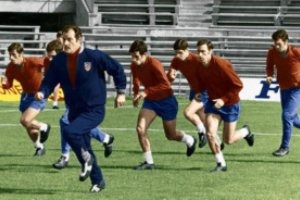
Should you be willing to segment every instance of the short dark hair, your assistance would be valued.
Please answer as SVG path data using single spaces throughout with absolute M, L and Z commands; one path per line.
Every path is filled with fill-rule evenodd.
M 272 34 L 272 37 L 273 41 L 277 41 L 279 39 L 283 39 L 281 40 L 285 41 L 289 40 L 289 37 L 287 32 L 283 29 L 280 29 L 276 31 Z
M 62 30 L 62 33 L 65 33 L 69 31 L 69 30 L 73 30 L 75 34 L 75 38 L 78 39 L 81 37 L 82 37 L 82 33 L 80 28 L 78 26 L 74 25 L 65 25 Z
M 22 54 L 24 50 L 21 44 L 19 43 L 11 43 L 8 47 L 8 52 L 12 52 L 12 51 L 16 50 L 16 52 L 20 54 L 21 52 Z
M 206 44 L 209 50 L 214 49 L 214 47 L 211 41 L 207 39 L 200 39 L 199 41 L 198 39 L 197 46 L 197 47 L 201 46 L 205 44 Z
M 173 49 L 176 50 L 186 50 L 188 47 L 188 41 L 184 39 L 178 39 L 174 42 L 173 47 Z
M 62 37 L 63 33 L 62 30 L 60 30 L 56 33 L 56 37 L 57 39 L 61 37 Z
M 146 43 L 142 40 L 135 40 L 131 45 L 129 51 L 131 53 L 138 51 L 142 56 L 146 51 L 147 53 L 147 47 Z
M 47 44 L 46 51 L 49 52 L 50 52 L 54 50 L 57 53 L 61 52 L 63 50 L 63 46 L 61 42 L 57 39 L 51 41 Z

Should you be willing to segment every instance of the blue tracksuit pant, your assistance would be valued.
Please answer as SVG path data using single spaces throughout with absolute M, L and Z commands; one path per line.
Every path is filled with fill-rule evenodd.
M 281 148 L 289 148 L 290 141 L 292 133 L 292 130 L 294 126 L 298 128 L 300 128 L 300 119 L 298 114 L 297 111 L 300 106 L 300 88 L 298 87 L 296 88 L 292 88 L 284 90 L 281 90 L 281 97 L 282 117 L 282 137 Z
M 64 113 L 60 119 L 60 126 L 61 132 L 60 130 L 61 136 L 61 152 L 62 154 L 66 154 L 70 152 L 71 148 L 69 144 L 67 143 L 65 138 L 63 134 L 63 130 L 67 124 L 68 125 L 70 123 L 68 119 L 68 108 Z M 102 143 L 103 143 L 105 137 L 105 133 L 100 129 L 99 128 L 95 128 L 90 131 L 90 133 L 91 137 L 97 140 Z
M 97 126 L 103 121 L 105 112 L 104 105 L 99 108 L 92 110 L 88 112 L 82 112 L 76 116 L 70 119 L 70 124 L 65 126 L 63 130 L 63 134 L 66 140 L 69 144 L 75 153 L 77 158 L 81 165 L 84 165 L 85 161 L 82 156 L 82 151 L 88 151 L 94 159 L 90 176 L 91 181 L 92 185 L 97 184 L 105 184 L 102 172 L 100 168 L 97 164 L 96 157 L 91 147 L 91 140 L 90 131 Z

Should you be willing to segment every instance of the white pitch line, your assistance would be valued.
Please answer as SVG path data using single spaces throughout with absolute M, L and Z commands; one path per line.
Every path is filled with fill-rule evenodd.
M 100 127 L 101 129 L 109 131 L 123 131 L 134 132 L 137 130 L 134 128 L 116 128 Z M 268 133 L 252 132 L 256 135 L 263 136 L 278 136 L 282 134 L 280 133 Z M 0 123 L 0 127 L 15 127 L 19 126 L 22 127 L 21 124 L 10 124 Z M 163 132 L 163 129 L 148 129 L 150 133 L 151 132 Z M 51 127 L 55 128 L 59 128 L 59 126 L 57 125 L 51 125 Z M 190 133 L 193 132 L 195 132 L 195 130 L 184 130 Z M 293 134 L 293 136 L 298 137 L 300 137 L 300 135 L 296 134 Z
M 17 108 L 16 109 L 0 110 L 0 113 L 17 112 L 20 112 Z M 47 108 L 45 109 L 41 112 L 46 112 L 44 111 L 49 112 L 49 111 L 52 112 L 57 112 L 58 110 Z M 117 109 L 130 108 L 135 108 L 131 105 L 124 105 L 126 106 L 123 106 Z M 115 107 L 111 106 L 107 106 L 104 108 L 109 109 L 115 109 Z M 66 107 L 62 106 L 60 107 L 63 112 L 66 109 L 64 108 Z M 185 105 L 187 104 L 183 104 L 179 103 L 179 105 Z M 137 108 L 138 109 L 141 107 Z M 131 102 L 129 103 L 131 104 Z

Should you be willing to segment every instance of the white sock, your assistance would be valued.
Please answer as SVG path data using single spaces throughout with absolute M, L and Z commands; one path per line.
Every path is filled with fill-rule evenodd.
M 62 156 L 65 157 L 65 160 L 68 161 L 70 157 L 70 154 L 68 153 L 62 154 Z
M 36 142 L 34 144 L 35 148 L 45 149 L 44 148 L 44 146 L 41 142 L 40 144 L 39 137 Z
M 106 144 L 110 141 L 109 140 L 110 136 L 108 134 L 104 133 L 105 136 L 104 137 L 103 143 Z
M 194 138 L 191 136 L 184 133 L 183 132 L 182 142 L 183 142 L 189 147 L 191 147 L 192 146 L 194 142 Z
M 199 133 L 204 133 L 205 134 L 206 133 L 206 129 L 202 122 L 199 124 L 197 124 L 197 129 Z
M 154 163 L 152 155 L 152 152 L 150 151 L 146 152 L 143 153 L 143 154 L 145 161 L 149 164 L 153 164 Z
M 242 128 L 239 130 L 242 138 L 245 138 L 249 133 L 248 129 L 246 128 Z
M 40 135 L 38 132 L 38 136 L 37 139 L 34 143 L 34 147 L 36 148 L 40 148 L 43 149 L 44 147 L 45 146 L 41 143 L 40 142 Z
M 216 162 L 221 164 L 221 166 L 226 166 L 226 163 L 222 152 L 218 152 L 220 153 L 215 154 L 215 158 Z
M 58 106 L 58 102 L 57 101 L 53 101 L 53 106 Z
M 40 123 L 41 127 L 40 125 L 40 131 L 46 131 L 48 126 L 48 125 L 44 123 Z

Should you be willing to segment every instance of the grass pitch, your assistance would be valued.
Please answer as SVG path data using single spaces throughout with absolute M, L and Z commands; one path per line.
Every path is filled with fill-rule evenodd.
M 105 199 L 116 200 L 120 199 L 131 200 L 215 200 L 264 200 L 300 199 L 300 159 L 299 130 L 294 129 L 289 156 L 281 158 L 272 157 L 271 153 L 279 147 L 281 136 L 280 103 L 241 101 L 242 113 L 237 127 L 242 127 L 245 123 L 249 124 L 255 136 L 255 147 L 249 148 L 244 140 L 232 145 L 225 145 L 224 154 L 228 167 L 228 172 L 213 174 L 209 172 L 215 165 L 214 159 L 207 145 L 202 149 L 198 148 L 193 156 L 188 158 L 185 154 L 186 148 L 183 143 L 171 142 L 164 138 L 160 117 L 156 120 L 149 130 L 154 160 L 157 167 L 152 171 L 135 171 L 131 168 L 143 160 L 135 130 L 135 126 L 139 109 L 133 108 L 129 99 L 125 108 L 114 109 L 112 99 L 108 99 L 106 120 L 101 124 L 103 130 L 114 135 L 115 139 L 112 155 L 108 158 L 104 158 L 102 145 L 93 139 L 92 144 L 96 154 L 98 162 L 102 168 L 107 186 L 105 190 L 97 194 L 89 193 L 90 181 L 78 182 L 80 167 L 73 153 L 71 154 L 70 165 L 65 169 L 59 171 L 52 168 L 52 163 L 56 161 L 60 155 L 60 138 L 58 122 L 60 115 L 64 112 L 63 103 L 60 103 L 60 110 L 52 110 L 49 103 L 48 108 L 40 114 L 39 120 L 52 124 L 52 129 L 46 145 L 46 155 L 39 158 L 33 157 L 34 149 L 25 131 L 19 124 L 19 118 L 20 114 L 17 110 L 18 103 L 1 102 L 0 107 L 0 200 L 50 200 Z M 196 130 L 183 117 L 182 110 L 188 102 L 185 98 L 178 98 L 180 105 L 177 128 L 185 131 L 196 136 Z

